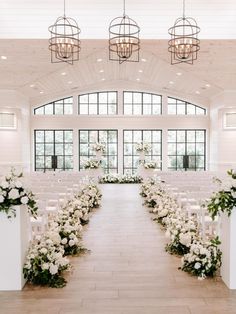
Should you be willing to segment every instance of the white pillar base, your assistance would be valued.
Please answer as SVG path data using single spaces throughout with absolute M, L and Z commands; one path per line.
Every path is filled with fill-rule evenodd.
M 0 250 L 1 254 L 0 263 L 0 291 L 8 290 L 21 290 L 24 286 L 26 281 L 23 276 L 23 267 L 25 259 L 29 245 L 29 216 L 27 210 L 25 206 L 13 206 L 16 210 L 16 218 L 8 219 L 6 214 L 0 211 Z
M 222 215 L 222 221 L 221 238 L 222 262 L 221 273 L 222 279 L 229 289 L 236 289 L 236 208 L 234 208 L 230 217 L 229 217 L 225 214 Z

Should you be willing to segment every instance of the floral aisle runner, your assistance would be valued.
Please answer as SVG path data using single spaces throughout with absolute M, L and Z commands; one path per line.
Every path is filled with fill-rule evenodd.
M 221 265 L 221 256 L 222 254 L 219 248 L 220 241 L 218 237 L 210 239 L 203 239 L 200 232 L 199 223 L 196 216 L 190 216 L 181 208 L 179 206 L 177 202 L 167 191 L 164 183 L 153 179 L 143 182 L 140 195 L 145 198 L 144 204 L 150 207 L 150 211 L 155 216 L 154 221 L 160 224 L 165 231 L 170 242 L 166 246 L 166 251 L 174 255 L 182 256 L 180 269 L 198 277 L 199 279 L 203 279 L 207 277 L 213 277 L 219 269 Z
M 52 287 L 60 288 L 66 285 L 66 281 L 62 273 L 71 269 L 70 260 L 69 262 L 68 256 L 74 256 L 84 251 L 85 250 L 81 242 L 83 225 L 87 224 L 92 210 L 100 205 L 101 197 L 100 191 L 96 185 L 92 183 L 84 186 L 79 193 L 54 215 L 49 221 L 46 233 L 36 237 L 31 244 L 26 260 L 23 271 L 25 277 L 30 283 L 40 285 L 46 285 Z

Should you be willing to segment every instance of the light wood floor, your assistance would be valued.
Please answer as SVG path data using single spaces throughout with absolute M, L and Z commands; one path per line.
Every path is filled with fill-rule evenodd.
M 139 196 L 139 185 L 114 185 L 102 185 L 103 195 L 102 207 L 95 212 L 84 235 L 84 245 L 91 250 L 90 254 L 72 259 L 74 267 L 73 272 L 68 275 L 68 285 L 62 289 L 53 289 L 33 287 L 27 285 L 22 292 L 0 292 L 0 314 L 7 314 L 32 313 L 69 314 L 185 314 L 189 313 L 196 314 L 223 314 L 236 313 L 236 292 L 228 290 L 226 286 L 218 279 L 200 281 L 179 270 L 180 259 L 169 255 L 164 251 L 165 239 L 164 232 L 153 222 L 146 208 L 142 207 L 142 200 Z

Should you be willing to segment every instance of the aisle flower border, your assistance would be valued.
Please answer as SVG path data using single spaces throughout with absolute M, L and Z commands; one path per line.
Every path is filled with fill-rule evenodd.
M 59 288 L 66 286 L 66 281 L 63 275 L 64 271 L 69 271 L 71 267 L 69 260 L 66 256 L 76 256 L 86 250 L 81 243 L 82 233 L 82 226 L 88 223 L 90 214 L 94 208 L 99 207 L 102 195 L 97 186 L 93 183 L 88 184 L 83 186 L 79 192 L 70 200 L 54 215 L 49 219 L 48 228 L 45 234 L 36 237 L 32 242 L 29 248 L 23 270 L 24 277 L 29 282 L 33 284 Z
M 150 213 L 154 214 L 153 220 L 158 222 L 166 232 L 166 236 L 170 239 L 166 247 L 166 251 L 177 256 L 182 256 L 182 266 L 178 268 L 193 275 L 197 275 L 199 279 L 203 279 L 207 277 L 213 277 L 219 269 L 221 265 L 221 258 L 222 254 L 219 248 L 220 242 L 218 237 L 204 240 L 201 236 L 198 224 L 195 217 L 188 217 L 187 213 L 180 208 L 177 202 L 167 191 L 164 183 L 157 179 L 149 179 L 141 185 L 140 195 L 145 199 L 144 204 L 150 208 Z

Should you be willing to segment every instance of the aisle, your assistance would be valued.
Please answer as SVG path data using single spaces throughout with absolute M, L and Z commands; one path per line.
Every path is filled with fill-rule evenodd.
M 74 271 L 69 275 L 67 288 L 59 289 L 33 288 L 34 290 L 27 288 L 22 292 L 0 293 L 0 314 L 15 313 L 86 314 L 160 314 L 210 313 L 215 314 L 236 313 L 235 307 L 236 303 L 235 293 L 230 292 L 222 283 L 211 280 L 199 281 L 178 270 L 179 259 L 164 252 L 165 239 L 164 234 L 152 221 L 147 209 L 143 208 L 138 185 L 110 185 L 101 185 L 103 194 L 102 207 L 95 212 L 84 235 L 84 243 L 87 248 L 91 249 L 91 253 L 74 259 Z

